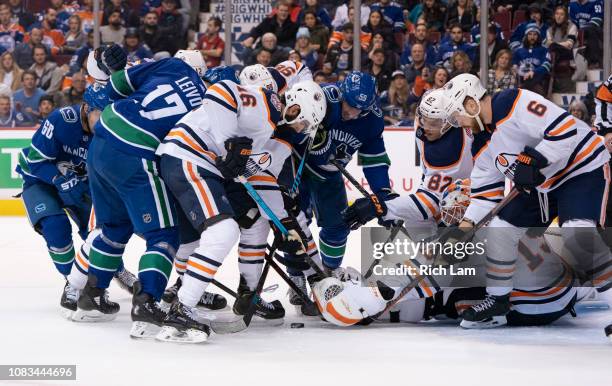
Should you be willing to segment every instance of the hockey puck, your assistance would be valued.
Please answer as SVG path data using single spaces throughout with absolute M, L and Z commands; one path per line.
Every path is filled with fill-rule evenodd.
M 293 328 L 304 328 L 304 323 L 291 323 L 290 327 Z
M 604 329 L 606 336 L 612 340 L 612 324 L 610 324 Z

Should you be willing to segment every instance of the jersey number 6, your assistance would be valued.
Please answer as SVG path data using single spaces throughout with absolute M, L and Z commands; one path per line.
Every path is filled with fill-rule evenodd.
M 547 107 L 545 105 L 541 104 L 534 100 L 529 103 L 527 107 L 527 110 L 532 113 L 538 116 L 538 117 L 542 117 L 545 113 L 547 111 Z

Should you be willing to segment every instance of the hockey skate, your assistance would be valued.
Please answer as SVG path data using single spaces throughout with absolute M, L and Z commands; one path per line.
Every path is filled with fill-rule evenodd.
M 61 297 L 60 303 L 62 310 L 63 316 L 70 320 L 77 309 L 77 301 L 79 297 L 79 290 L 71 286 L 67 280 Z
M 295 291 L 290 287 L 287 292 L 289 299 L 290 304 L 296 306 L 300 306 L 305 303 L 301 296 Z M 303 293 L 307 295 L 308 293 L 306 282 L 304 275 L 297 276 L 289 276 L 291 280 L 297 287 L 301 289 Z
M 161 341 L 183 343 L 201 343 L 206 341 L 210 335 L 210 327 L 199 318 L 196 307 L 190 307 L 183 304 L 179 301 L 175 301 L 172 305 L 170 310 L 164 321 L 161 329 L 155 338 Z
M 132 303 L 131 317 L 133 322 L 131 327 L 130 336 L 134 338 L 142 338 L 147 339 L 154 338 L 159 332 L 164 321 L 167 315 L 159 306 L 155 299 L 150 295 L 141 291 L 141 287 L 140 282 L 137 281 L 134 285 L 134 290 L 138 292 L 133 298 Z
M 280 301 L 276 300 L 272 302 L 267 302 L 260 297 L 256 305 L 254 315 L 265 322 L 270 325 L 281 325 L 284 321 L 285 311 Z M 232 308 L 235 315 L 244 316 L 248 309 L 255 291 L 249 289 L 243 276 L 241 276 L 237 294 L 238 296 Z
M 127 270 L 128 269 L 123 268 L 122 270 L 115 273 L 114 278 L 117 283 L 119 287 L 131 294 L 134 294 L 134 287 L 133 289 L 134 284 L 138 279 L 134 274 Z
M 114 320 L 120 308 L 119 304 L 108 300 L 108 293 L 106 289 L 95 287 L 97 281 L 95 276 L 89 276 L 88 282 L 85 288 L 81 292 L 77 302 L 77 309 L 73 315 L 72 320 L 78 322 L 101 322 Z
M 226 298 L 221 295 L 209 292 L 205 292 L 198 303 L 198 307 L 199 306 L 206 308 L 210 310 L 219 310 L 224 308 L 227 306 L 227 302 Z M 165 290 L 164 294 L 162 296 L 162 301 L 168 305 L 168 306 L 175 301 L 178 291 L 182 284 L 182 280 L 180 276 L 175 283 L 175 284 Z
M 463 319 L 460 325 L 462 328 L 469 329 L 484 329 L 502 326 L 507 324 L 507 320 L 506 316 L 510 309 L 509 295 L 495 296 L 491 295 L 487 295 L 485 299 L 480 303 L 474 305 L 463 312 L 461 316 Z

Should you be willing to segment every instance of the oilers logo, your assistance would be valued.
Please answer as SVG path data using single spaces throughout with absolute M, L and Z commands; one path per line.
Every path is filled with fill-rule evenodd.
M 508 179 L 513 179 L 514 175 L 514 172 L 516 168 L 516 162 L 518 155 L 510 153 L 499 153 L 495 158 L 495 165 L 497 169 L 505 175 Z

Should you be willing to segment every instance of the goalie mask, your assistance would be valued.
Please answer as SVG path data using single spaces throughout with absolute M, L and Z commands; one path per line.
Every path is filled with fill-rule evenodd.
M 386 307 L 386 302 L 382 297 L 376 285 L 372 283 L 367 283 L 363 284 L 350 282 L 343 282 L 334 277 L 329 277 L 317 282 L 313 289 L 313 293 L 315 301 L 323 317 L 329 322 L 339 326 L 348 326 L 356 324 L 364 318 L 382 311 Z
M 463 218 L 470 201 L 470 179 L 459 179 L 449 185 L 443 193 L 440 203 L 441 220 L 446 226 L 451 226 L 459 224 Z

